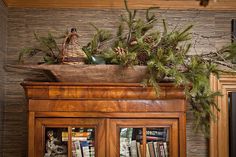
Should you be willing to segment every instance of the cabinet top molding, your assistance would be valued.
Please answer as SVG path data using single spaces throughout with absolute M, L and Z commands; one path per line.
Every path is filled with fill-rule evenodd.
M 13 7 L 20 8 L 91 8 L 97 9 L 102 8 L 108 8 L 119 9 L 124 8 L 124 4 L 123 0 L 90 0 L 69 0 L 71 1 L 65 0 L 50 0 L 52 1 L 44 0 L 39 0 L 35 1 L 31 0 L 3 0 L 5 3 L 9 8 Z M 236 10 L 236 1 L 234 0 L 211 0 L 208 6 L 207 7 L 203 7 L 199 5 L 199 1 L 193 0 L 137 0 L 129 0 L 128 3 L 129 7 L 133 9 L 142 9 L 152 7 L 159 7 L 162 9 L 174 9 L 185 10 L 189 9 L 200 10 L 231 10 Z
M 72 83 L 66 82 L 23 82 L 21 85 L 25 88 L 26 94 L 29 99 L 87 99 L 143 99 L 147 99 L 151 100 L 160 99 L 185 99 L 185 96 L 183 87 L 176 87 L 170 83 L 160 83 L 160 91 L 158 97 L 155 91 L 152 87 L 143 87 L 143 85 L 138 83 L 88 83 L 80 83 L 70 82 Z
M 92 83 L 92 84 L 77 83 L 53 82 L 25 82 L 21 84 L 24 87 L 29 104 L 28 109 L 29 111 L 38 112 L 99 112 L 107 113 L 122 112 L 184 112 L 186 111 L 185 97 L 184 90 L 182 87 L 175 87 L 173 84 L 167 83 L 160 84 L 160 91 L 158 97 L 152 87 L 144 87 L 140 84 L 119 83 L 99 84 Z

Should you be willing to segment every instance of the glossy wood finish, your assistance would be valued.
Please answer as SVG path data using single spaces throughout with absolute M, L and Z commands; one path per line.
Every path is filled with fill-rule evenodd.
M 34 156 L 37 157 L 43 157 L 44 155 L 44 151 L 45 145 L 40 145 L 45 143 L 46 142 L 42 139 L 45 139 L 42 133 L 46 127 L 53 127 L 57 128 L 61 127 L 62 128 L 66 128 L 68 127 L 69 134 L 70 136 L 72 126 L 73 127 L 94 127 L 96 131 L 96 135 L 95 136 L 97 140 L 95 142 L 95 146 L 100 146 L 95 149 L 97 156 L 101 157 L 104 156 L 105 152 L 105 119 L 101 119 L 89 118 L 91 119 L 85 118 L 37 118 L 35 122 L 36 127 L 35 131 L 35 137 L 36 141 L 34 147 L 35 147 L 35 151 Z M 69 136 L 68 145 L 69 149 L 67 150 L 71 150 L 70 139 L 71 139 Z M 71 156 L 70 151 L 68 151 L 68 155 L 69 157 Z
M 170 128 L 171 139 L 170 148 L 171 157 L 186 157 L 186 104 L 184 92 L 182 87 L 177 88 L 173 84 L 167 83 L 160 84 L 161 88 L 159 96 L 157 97 L 152 87 L 144 87 L 140 84 L 127 84 L 123 83 L 115 84 L 110 83 L 108 84 L 65 83 L 31 82 L 22 83 L 28 100 L 29 120 L 29 156 L 32 157 L 42 156 L 44 146 L 42 145 L 44 137 L 42 133 L 44 128 L 48 126 L 68 127 L 70 129 L 71 126 L 83 126 L 87 125 L 97 127 L 97 135 L 98 139 L 96 145 L 100 149 L 97 153 L 97 157 L 106 157 L 117 156 L 118 147 L 119 138 L 117 135 L 117 126 L 123 126 L 135 127 L 139 126 L 144 128 L 151 127 L 165 126 Z
M 25 82 L 22 84 L 26 90 L 26 94 L 29 99 L 61 99 L 72 99 L 76 100 L 89 99 L 110 99 L 108 100 L 115 99 L 145 99 L 149 100 L 162 99 L 181 99 L 185 98 L 183 88 L 178 88 L 174 87 L 174 85 L 170 83 L 166 83 L 160 84 L 161 88 L 160 87 L 161 91 L 158 96 L 156 94 L 152 87 L 143 88 L 143 84 L 133 83 L 109 83 L 103 84 L 99 83 L 67 83 L 63 82 L 63 83 L 56 82 L 52 83 L 44 82 L 38 83 L 40 82 L 33 82 L 29 83 Z
M 17 7 L 38 8 L 124 8 L 124 4 L 123 0 L 90 0 L 53 0 L 50 1 L 46 0 L 39 0 L 35 1 L 31 0 L 4 0 L 7 6 L 10 7 Z M 128 3 L 131 9 L 132 8 L 136 8 L 140 9 L 152 7 L 159 7 L 163 9 L 189 9 L 210 10 L 235 10 L 236 8 L 236 4 L 235 0 L 211 0 L 208 6 L 207 7 L 203 7 L 199 5 L 199 1 L 193 0 L 140 0 L 129 0 Z
M 178 120 L 176 119 L 129 119 L 112 119 L 110 122 L 110 126 L 109 130 L 110 130 L 109 138 L 109 142 L 111 145 L 109 154 L 110 154 L 111 157 L 114 153 L 115 151 L 116 157 L 119 157 L 119 138 L 116 137 L 119 136 L 119 132 L 120 128 L 132 127 L 135 128 L 143 128 L 145 125 L 145 130 L 148 128 L 154 127 L 156 126 L 160 127 L 164 127 L 168 128 L 170 132 L 170 136 L 169 153 L 170 157 L 178 157 L 179 155 L 179 150 L 180 150 L 178 146 L 179 136 L 178 124 Z M 143 146 L 147 145 L 146 144 L 146 140 L 144 138 L 143 140 Z M 146 137 L 146 132 L 147 131 L 143 131 L 143 137 Z M 180 157 L 184 156 L 184 154 L 181 154 Z
M 228 112 L 228 93 L 231 92 L 235 92 L 236 90 L 236 76 L 234 75 L 228 75 L 224 74 L 226 75 L 220 75 L 219 79 L 214 76 L 211 76 L 211 86 L 214 91 L 221 91 L 223 96 L 220 96 L 216 98 L 216 102 L 218 103 L 220 109 L 220 113 L 215 110 L 212 111 L 217 115 L 217 117 L 216 122 L 211 122 L 211 127 L 210 148 L 210 157 L 228 157 L 229 155 L 229 128 L 228 123 L 229 125 Z
M 35 137 L 34 139 L 35 133 L 35 129 L 31 129 L 34 128 L 35 128 L 35 112 L 29 112 L 28 117 L 28 157 L 32 156 L 33 155 L 35 151 L 34 147 L 35 143 Z

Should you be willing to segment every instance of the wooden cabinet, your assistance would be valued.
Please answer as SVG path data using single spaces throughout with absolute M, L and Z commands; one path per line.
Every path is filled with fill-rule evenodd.
M 184 93 L 182 88 L 178 88 L 168 83 L 161 84 L 161 88 L 158 97 L 155 92 L 151 87 L 143 87 L 139 84 L 92 84 L 70 83 L 25 82 L 22 84 L 25 90 L 28 101 L 29 119 L 28 146 L 28 157 L 43 157 L 51 154 L 55 154 L 54 149 L 66 156 L 80 156 L 79 151 L 86 155 L 87 151 L 97 157 L 118 157 L 122 154 L 129 153 L 137 153 L 143 157 L 157 153 L 167 153 L 169 157 L 186 157 L 186 102 Z M 56 147 L 51 150 L 50 143 L 55 141 L 52 145 Z

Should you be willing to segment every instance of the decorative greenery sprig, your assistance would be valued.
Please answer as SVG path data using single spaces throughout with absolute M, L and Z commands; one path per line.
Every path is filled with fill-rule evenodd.
M 209 79 L 211 74 L 219 75 L 220 72 L 225 71 L 222 67 L 227 69 L 225 70 L 234 70 L 236 65 L 232 64 L 232 59 L 236 57 L 236 44 L 232 44 L 221 49 L 215 52 L 211 52 L 203 54 L 190 55 L 188 54 L 191 47 L 191 30 L 193 26 L 191 25 L 183 29 L 175 29 L 170 31 L 165 20 L 161 20 L 163 27 L 159 28 L 154 27 L 158 20 L 154 14 L 150 15 L 151 8 L 146 11 L 146 19 L 136 18 L 137 10 L 132 11 L 128 9 L 127 0 L 124 0 L 125 4 L 125 8 L 128 16 L 121 15 L 119 24 L 116 35 L 112 35 L 109 31 L 97 28 L 96 26 L 92 25 L 95 28 L 96 32 L 90 42 L 82 48 L 88 57 L 87 64 L 95 64 L 94 59 L 94 55 L 99 55 L 106 64 L 116 64 L 125 66 L 144 65 L 148 67 L 148 76 L 146 80 L 142 80 L 144 85 L 151 85 L 156 91 L 158 96 L 159 88 L 158 83 L 163 81 L 170 80 L 177 86 L 184 86 L 186 95 L 190 103 L 195 119 L 195 131 L 201 130 L 206 136 L 209 136 L 210 121 L 216 118 L 212 111 L 213 108 L 219 111 L 218 105 L 214 101 L 216 97 L 221 95 L 222 93 L 211 91 Z M 20 54 L 19 59 L 22 60 L 25 55 L 31 57 L 39 53 L 44 53 L 44 63 L 49 64 L 55 64 L 60 63 L 60 57 L 61 51 L 52 35 L 48 33 L 48 37 L 38 37 L 35 33 L 35 39 L 39 42 L 39 46 L 35 48 L 31 48 L 23 49 Z
M 39 44 L 37 46 L 33 47 L 26 48 L 22 49 L 19 55 L 19 62 L 23 63 L 26 56 L 27 57 L 32 57 L 40 53 L 44 54 L 43 55 L 43 61 L 39 63 L 50 64 L 56 64 L 60 63 L 61 56 L 61 50 L 58 46 L 55 39 L 49 32 L 47 37 L 40 37 L 35 33 L 34 32 L 34 36 L 36 40 L 37 40 Z
M 103 46 L 105 43 L 107 41 L 111 39 L 112 35 L 109 31 L 97 28 L 95 25 L 91 24 L 94 28 L 95 28 L 96 32 L 93 37 L 91 41 L 85 46 L 83 46 L 82 50 L 86 53 L 87 57 L 87 62 L 88 64 L 92 64 L 94 63 L 93 56 L 95 55 L 99 55 L 101 54 L 103 50 Z

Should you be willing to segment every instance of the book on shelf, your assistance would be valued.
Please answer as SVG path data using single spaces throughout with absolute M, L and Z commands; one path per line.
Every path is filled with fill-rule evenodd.
M 155 153 L 154 146 L 153 142 L 149 142 L 147 143 L 148 145 L 150 157 L 155 157 Z
M 166 157 L 168 157 L 168 149 L 167 142 L 163 142 L 165 154 Z
M 168 142 L 166 141 L 168 136 L 168 128 L 152 128 L 146 132 L 146 137 L 147 143 L 143 147 L 142 143 L 143 137 L 142 129 L 136 128 L 131 129 L 129 128 L 122 128 L 120 134 L 120 156 L 123 157 L 142 157 L 142 155 L 146 155 L 146 157 L 168 157 Z M 146 154 L 144 154 L 144 150 L 143 150 L 146 146 Z
M 130 146 L 131 157 L 138 157 L 138 153 L 137 144 L 136 140 L 132 140 Z
M 72 141 L 72 157 L 95 157 L 95 148 L 93 142 L 92 144 L 90 143 L 94 141 L 88 140 L 85 141 Z
M 128 138 L 120 137 L 120 156 L 123 157 L 130 157 L 130 153 L 129 148 L 130 147 L 129 140 Z
M 95 157 L 95 147 L 89 147 L 89 149 L 90 157 Z
M 157 142 L 153 142 L 154 149 L 155 155 L 155 157 L 159 157 L 158 144 Z
M 72 132 L 72 141 L 81 140 L 79 141 L 84 141 L 90 138 L 91 134 L 91 132 Z M 68 141 L 68 132 L 62 132 L 62 141 Z
M 146 136 L 146 140 L 149 141 L 166 141 L 166 138 L 164 137 L 165 138 L 161 137 L 151 136 Z M 137 135 L 136 138 L 136 140 L 142 140 L 143 138 L 143 136 L 141 135 Z
M 146 131 L 146 135 L 149 136 L 163 137 L 163 138 L 167 136 L 167 130 L 169 129 L 165 128 L 152 128 L 154 129 L 149 129 Z
M 146 157 L 150 157 L 150 155 L 148 143 L 146 145 Z
M 80 141 L 72 141 L 72 156 L 75 157 L 83 157 L 82 154 L 80 143 Z
M 90 157 L 89 149 L 89 145 L 88 141 L 80 141 L 81 148 L 82 152 L 82 156 L 85 157 Z
M 137 142 L 137 147 L 138 157 L 141 157 L 142 151 L 142 147 L 141 149 L 142 145 L 141 146 L 140 142 Z
M 159 145 L 159 156 L 162 157 L 166 157 L 163 143 L 164 142 L 160 142 Z
M 148 142 L 146 145 L 146 157 L 168 157 L 168 146 L 167 142 Z
M 77 137 L 89 137 L 91 134 L 91 132 L 72 132 L 72 136 Z

